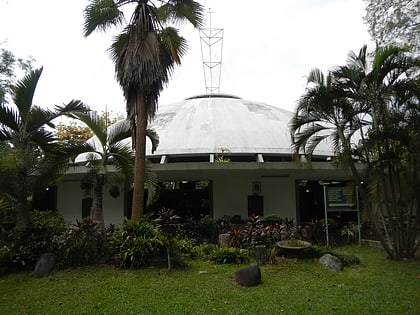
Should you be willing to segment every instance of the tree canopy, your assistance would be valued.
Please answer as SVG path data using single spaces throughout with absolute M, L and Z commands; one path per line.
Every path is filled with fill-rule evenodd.
M 96 30 L 105 30 L 115 26 L 123 26 L 123 31 L 116 36 L 109 50 L 115 64 L 116 77 L 123 91 L 126 101 L 126 107 L 127 115 L 132 127 L 133 146 L 135 150 L 135 170 L 132 209 L 132 219 L 138 221 L 144 213 L 144 183 L 146 132 L 148 121 L 153 118 L 157 110 L 158 99 L 161 91 L 168 82 L 175 65 L 180 64 L 181 58 L 185 53 L 187 46 L 186 41 L 172 25 L 182 22 L 187 22 L 196 27 L 201 26 L 203 8 L 197 1 L 190 0 L 92 0 L 84 11 L 85 15 L 84 32 L 86 37 Z M 126 22 L 122 8 L 128 4 L 133 8 L 130 20 Z
M 294 152 L 298 155 L 304 154 L 310 158 L 315 148 L 326 139 L 334 146 L 335 155 L 333 159 L 351 170 L 354 184 L 358 186 L 366 213 L 374 225 L 376 232 L 389 256 L 395 259 L 412 258 L 420 244 L 420 150 L 419 142 L 420 134 L 420 59 L 412 56 L 407 49 L 394 46 L 380 47 L 370 56 L 365 45 L 358 53 L 350 52 L 346 65 L 336 67 L 325 76 L 318 70 L 312 70 L 308 78 L 308 85 L 306 91 L 301 97 L 294 117 L 291 122 L 291 129 Z
M 368 26 L 369 32 L 378 45 L 382 46 L 390 44 L 408 45 L 412 46 L 415 52 L 419 52 L 420 46 L 420 6 L 418 0 L 364 0 L 367 4 L 366 9 L 366 14 L 364 18 L 365 22 Z
M 2 48 L 0 51 L 0 104 L 2 104 L 10 101 L 11 88 L 16 80 L 16 74 L 17 70 L 21 70 L 25 74 L 32 70 L 32 65 L 35 60 L 31 56 L 26 59 L 18 58 L 10 51 L 6 49 Z

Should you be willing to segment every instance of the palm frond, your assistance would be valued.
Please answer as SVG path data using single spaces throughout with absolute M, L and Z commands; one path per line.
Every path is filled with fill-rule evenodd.
M 145 185 L 147 186 L 148 190 L 148 195 L 147 204 L 148 206 L 152 204 L 157 198 L 160 191 L 160 187 L 158 183 L 158 177 L 156 173 L 153 168 L 152 164 L 150 161 L 146 160 L 145 169 Z
M 30 72 L 22 79 L 18 81 L 16 85 L 12 87 L 12 99 L 14 103 L 17 107 L 22 120 L 26 122 L 26 120 L 30 114 L 33 99 L 36 88 L 40 77 L 42 73 L 43 68 L 35 69 Z
M 19 113 L 15 109 L 5 105 L 1 105 L 0 108 L 0 139 L 5 140 L 9 140 L 12 134 L 12 132 L 18 132 L 20 128 L 20 122 L 21 124 Z
M 118 143 L 111 146 L 109 150 L 109 157 L 113 159 L 113 164 L 117 170 L 124 174 L 127 178 L 131 178 L 133 174 L 134 164 L 134 154 L 132 151 L 130 146 L 120 143 Z
M 56 116 L 58 117 L 62 115 L 68 115 L 71 117 L 72 114 L 77 113 L 85 113 L 91 110 L 89 109 L 91 108 L 79 100 L 73 100 L 68 103 L 69 104 L 64 104 L 64 106 L 56 106 Z
M 174 63 L 179 64 L 181 63 L 181 58 L 186 54 L 188 47 L 187 42 L 184 38 L 180 36 L 178 30 L 172 27 L 167 27 L 161 31 L 160 36 L 163 45 L 168 53 L 170 60 L 167 64 L 167 68 L 171 71 Z
M 121 141 L 130 137 L 131 135 L 131 126 L 129 121 L 125 119 L 117 122 L 109 127 L 107 132 L 108 134 L 108 143 L 111 144 L 117 143 Z
M 191 0 L 183 0 L 181 1 L 175 0 L 169 1 L 156 8 L 154 12 L 158 19 L 160 21 L 165 24 L 170 23 L 179 23 L 187 21 L 195 27 L 199 27 L 203 26 L 204 20 L 204 7 L 199 3 L 195 1 Z
M 147 128 L 146 131 L 146 136 L 151 140 L 152 146 L 152 150 L 151 148 L 152 154 L 156 151 L 159 144 L 159 137 L 157 133 L 154 129 L 150 128 Z
M 100 143 L 102 147 L 106 146 L 108 139 L 106 122 L 95 112 L 93 111 L 89 111 L 91 112 L 81 113 L 75 113 L 71 116 L 82 122 L 88 127 L 89 127 L 93 134 Z
M 120 25 L 124 22 L 124 16 L 123 12 L 119 10 L 117 3 L 113 0 L 91 0 L 84 10 L 84 36 L 86 37 L 95 31 L 98 30 L 104 31 L 111 27 L 115 26 Z
M 55 126 L 50 122 L 57 117 L 56 113 L 48 109 L 45 109 L 40 107 L 36 105 L 33 105 L 30 112 L 30 116 L 26 119 L 25 124 L 25 126 L 26 132 L 30 134 L 34 132 L 45 125 L 49 124 L 48 125 L 53 128 Z

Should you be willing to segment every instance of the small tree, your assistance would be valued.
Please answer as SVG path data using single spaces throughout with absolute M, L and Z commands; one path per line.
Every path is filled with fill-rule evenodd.
M 171 258 L 171 253 L 173 249 L 173 246 L 175 242 L 176 236 L 180 226 L 180 217 L 176 215 L 174 210 L 170 209 L 163 208 L 158 212 L 158 217 L 156 220 L 158 224 L 159 228 L 165 239 L 165 243 L 167 255 L 168 270 L 170 271 L 172 269 Z
M 59 106 L 53 111 L 33 104 L 33 99 L 38 82 L 42 73 L 42 68 L 32 71 L 11 88 L 13 105 L 0 104 L 0 140 L 10 145 L 13 149 L 13 166 L 16 172 L 16 178 L 17 188 L 15 192 L 17 201 L 16 212 L 17 226 L 24 227 L 29 223 L 29 211 L 28 198 L 32 195 L 34 187 L 40 185 L 41 180 L 49 181 L 59 173 L 63 171 L 67 161 L 63 156 L 63 151 L 51 129 L 55 127 L 53 121 L 60 116 L 76 112 L 83 112 L 87 110 L 86 106 L 80 101 L 74 100 L 63 106 Z
M 93 190 L 93 200 L 91 210 L 91 218 L 98 223 L 99 228 L 104 228 L 103 209 L 103 198 L 104 188 L 107 183 L 110 187 L 111 196 L 118 196 L 118 185 L 122 182 L 130 182 L 133 176 L 134 158 L 130 143 L 125 140 L 131 136 L 130 125 L 127 120 L 121 120 L 108 127 L 110 120 L 106 114 L 101 116 L 94 112 L 87 113 L 77 113 L 72 116 L 85 124 L 94 137 L 83 143 L 76 143 L 74 147 L 74 152 L 83 153 L 86 160 L 89 171 L 82 180 L 87 186 Z M 146 175 L 146 183 L 149 189 L 149 203 L 158 191 L 157 176 L 148 164 Z M 153 130 L 149 129 L 147 133 L 152 143 L 152 152 L 157 148 L 159 141 L 158 136 Z M 117 172 L 110 172 L 109 165 L 115 167 Z M 78 159 L 83 158 L 79 155 Z

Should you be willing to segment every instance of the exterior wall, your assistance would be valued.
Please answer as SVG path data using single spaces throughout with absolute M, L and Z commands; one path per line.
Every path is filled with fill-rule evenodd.
M 66 221 L 73 223 L 82 218 L 82 200 L 85 196 L 84 192 L 80 187 L 80 180 L 65 180 L 57 184 L 57 211 L 64 217 Z M 104 187 L 104 195 L 103 206 L 105 226 L 111 224 L 118 224 L 122 222 L 124 218 L 124 202 L 123 191 L 118 198 L 112 198 L 108 193 L 106 187 Z
M 124 193 L 122 190 L 118 198 L 114 198 L 109 195 L 108 191 L 105 186 L 104 191 L 104 197 L 103 204 L 104 218 L 105 226 L 108 226 L 110 224 L 118 224 L 123 222 L 124 218 Z
M 213 208 L 214 218 L 218 219 L 224 215 L 240 215 L 243 220 L 248 217 L 248 196 L 253 195 L 252 187 L 252 183 L 256 181 L 261 184 L 261 194 L 263 198 L 264 216 L 275 215 L 285 218 L 294 218 L 296 221 L 296 197 L 294 180 L 289 178 L 265 178 L 249 176 L 227 176 L 221 177 L 213 178 Z
M 296 200 L 295 183 L 294 179 L 286 178 L 264 178 L 260 181 L 261 183 L 261 193 L 264 197 L 264 212 L 265 216 L 275 215 L 279 216 L 283 218 L 294 218 L 296 223 Z
M 84 193 L 80 186 L 80 180 L 75 180 L 67 181 L 65 180 L 58 183 L 57 188 L 57 211 L 63 216 L 66 221 L 73 223 L 78 219 L 80 220 L 82 216 L 82 200 L 84 197 Z

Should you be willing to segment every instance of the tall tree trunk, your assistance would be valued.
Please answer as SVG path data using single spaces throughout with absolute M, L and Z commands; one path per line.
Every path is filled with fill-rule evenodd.
M 93 200 L 91 210 L 91 219 L 97 223 L 99 229 L 104 229 L 105 225 L 104 226 L 103 209 L 103 193 L 104 179 L 104 175 L 99 174 L 96 176 L 94 189 Z
M 145 172 L 145 157 L 146 135 L 147 122 L 146 107 L 142 94 L 139 91 L 137 96 L 136 127 L 135 156 L 134 184 L 132 206 L 132 214 L 131 219 L 138 222 L 144 213 L 144 194 Z
M 28 195 L 27 191 L 28 191 L 26 176 L 25 172 L 23 173 L 19 172 L 17 180 L 18 187 L 17 192 L 16 218 L 16 225 L 18 228 L 22 228 L 26 227 L 29 223 L 29 215 L 28 200 L 27 202 Z

